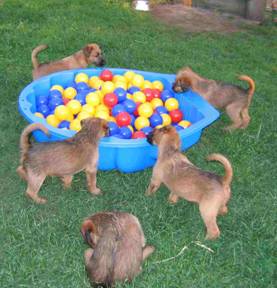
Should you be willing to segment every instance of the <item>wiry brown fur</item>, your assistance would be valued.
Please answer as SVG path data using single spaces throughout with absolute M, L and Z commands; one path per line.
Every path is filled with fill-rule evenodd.
M 182 92 L 190 88 L 201 95 L 205 99 L 214 106 L 220 109 L 225 109 L 233 123 L 225 129 L 229 131 L 238 128 L 246 128 L 250 122 L 250 118 L 248 110 L 255 90 L 255 81 L 248 76 L 244 75 L 239 76 L 239 80 L 246 81 L 249 85 L 249 89 L 246 90 L 238 86 L 229 84 L 222 82 L 203 78 L 188 67 L 185 67 L 178 72 L 176 76 L 176 80 L 173 86 L 174 92 Z
M 46 45 L 40 45 L 33 50 L 31 56 L 33 67 L 33 78 L 34 80 L 46 75 L 59 71 L 66 70 L 81 68 L 86 68 L 90 64 L 94 64 L 97 66 L 103 66 L 105 62 L 99 45 L 95 44 L 87 44 L 84 48 L 70 56 L 66 57 L 61 60 L 54 61 L 49 63 L 38 63 L 37 55 L 42 51 L 49 47 Z
M 116 281 L 131 281 L 141 270 L 142 263 L 154 250 L 154 246 L 145 246 L 145 239 L 144 234 L 138 219 L 131 214 L 120 212 L 101 212 L 91 216 L 84 221 L 81 228 L 81 232 L 84 239 L 91 248 L 85 251 L 85 265 L 91 284 L 105 285 L 107 287 L 112 287 Z
M 153 133 L 148 136 L 148 141 L 158 145 L 158 159 L 153 169 L 151 181 L 145 195 L 150 195 L 156 192 L 161 184 L 165 184 L 170 191 L 169 202 L 176 203 L 180 197 L 192 202 L 198 203 L 200 212 L 207 229 L 206 239 L 214 239 L 220 236 L 220 232 L 216 222 L 217 214 L 227 214 L 227 203 L 231 195 L 230 185 L 232 180 L 233 172 L 232 167 L 227 158 L 220 154 L 212 154 L 208 156 L 207 160 L 216 160 L 223 164 L 226 174 L 222 177 L 210 172 L 204 171 L 192 164 L 185 155 L 180 152 L 180 138 L 174 127 L 169 126 L 159 129 L 154 129 Z
M 87 178 L 88 188 L 90 192 L 97 195 L 101 193 L 100 189 L 96 187 L 96 179 L 98 156 L 98 143 L 99 139 L 107 134 L 108 130 L 108 126 L 106 121 L 98 118 L 89 118 L 82 121 L 82 129 L 73 137 L 65 141 L 44 143 L 36 143 L 30 144 L 29 139 L 30 133 L 35 130 L 40 129 L 47 134 L 48 130 L 41 124 L 37 123 L 27 126 L 22 132 L 20 140 L 21 155 L 20 166 L 16 169 L 19 175 L 28 182 L 28 186 L 26 194 L 37 203 L 45 203 L 46 199 L 39 197 L 38 192 L 46 177 L 47 176 L 56 176 L 61 177 L 65 188 L 70 187 L 72 180 L 74 174 L 83 170 L 85 170 Z

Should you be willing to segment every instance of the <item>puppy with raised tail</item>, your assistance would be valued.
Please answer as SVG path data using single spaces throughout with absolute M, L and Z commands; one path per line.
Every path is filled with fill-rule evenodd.
M 154 129 L 152 133 L 148 135 L 147 139 L 150 144 L 156 144 L 158 147 L 158 158 L 153 170 L 151 181 L 145 195 L 150 195 L 155 193 L 162 183 L 170 190 L 169 202 L 176 203 L 180 197 L 192 202 L 198 203 L 200 212 L 207 229 L 206 239 L 215 239 L 220 236 L 220 231 L 217 225 L 217 215 L 223 215 L 227 213 L 227 203 L 231 195 L 231 191 L 230 187 L 233 175 L 232 167 L 227 158 L 220 154 L 210 154 L 207 159 L 219 161 L 225 167 L 225 175 L 222 177 L 210 172 L 204 171 L 192 164 L 185 155 L 180 152 L 180 138 L 174 127 L 168 126 L 158 129 Z
M 20 142 L 21 154 L 20 165 L 17 169 L 17 173 L 28 183 L 26 194 L 37 203 L 43 204 L 46 203 L 46 199 L 38 196 L 39 189 L 47 176 L 59 176 L 64 183 L 64 187 L 67 188 L 71 186 L 73 175 L 81 171 L 85 170 L 87 178 L 88 189 L 92 194 L 97 195 L 101 193 L 100 189 L 96 185 L 96 178 L 98 158 L 98 143 L 101 137 L 108 135 L 109 128 L 106 121 L 98 118 L 88 118 L 81 121 L 82 129 L 68 140 L 58 142 L 36 143 L 31 144 L 29 140 L 30 133 L 38 129 L 42 130 L 46 134 L 48 134 L 48 130 L 43 124 L 35 123 L 28 126 L 24 129 L 21 135 Z
M 90 64 L 94 64 L 97 66 L 103 66 L 105 62 L 104 57 L 103 59 L 101 48 L 96 44 L 87 44 L 84 48 L 78 51 L 72 55 L 62 59 L 48 63 L 38 63 L 37 55 L 42 51 L 49 47 L 46 45 L 40 45 L 33 50 L 31 56 L 33 67 L 33 78 L 34 80 L 46 75 L 56 72 L 64 70 L 76 69 L 81 68 L 86 68 Z
M 249 108 L 255 89 L 255 83 L 253 79 L 245 75 L 241 75 L 238 79 L 245 81 L 249 84 L 249 88 L 246 90 L 238 86 L 218 81 L 207 79 L 202 77 L 193 71 L 190 67 L 185 67 L 177 73 L 175 81 L 173 85 L 173 90 L 176 92 L 182 92 L 191 89 L 198 93 L 211 104 L 217 108 L 221 109 L 225 109 L 233 123 L 224 129 L 230 131 L 237 128 L 243 129 L 247 127 L 250 121 Z
M 85 241 L 91 248 L 85 251 L 85 264 L 88 276 L 92 285 L 98 285 L 101 287 L 113 287 L 116 281 L 124 282 L 125 281 L 131 281 L 135 276 L 141 272 L 141 266 L 143 261 L 152 254 L 155 249 L 153 246 L 146 246 L 144 234 L 138 219 L 132 214 L 120 212 L 101 212 L 91 216 L 84 221 L 81 228 L 82 235 Z

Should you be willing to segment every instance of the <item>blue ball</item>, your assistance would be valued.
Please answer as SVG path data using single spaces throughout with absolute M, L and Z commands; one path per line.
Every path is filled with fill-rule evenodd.
M 54 98 L 50 99 L 50 100 L 48 104 L 48 106 L 50 110 L 54 110 L 57 106 L 62 105 L 63 105 L 63 101 L 62 98 Z
M 45 104 L 43 104 L 38 107 L 38 111 L 36 111 L 41 113 L 46 117 L 50 114 L 50 110 L 48 106 Z
M 125 127 L 121 127 L 120 130 L 120 135 L 125 139 L 130 139 L 132 136 L 132 132 L 128 127 L 124 126 Z
M 127 92 L 122 88 L 116 88 L 113 93 L 117 96 L 118 100 L 119 104 L 120 103 L 126 100 L 127 94 Z
M 46 106 L 48 103 L 48 99 L 49 101 L 48 95 L 40 95 L 36 97 L 36 104 L 37 108 L 41 105 L 45 104 Z
M 168 112 L 168 111 L 164 106 L 160 106 L 156 108 L 155 111 L 159 114 L 167 114 Z
M 158 114 L 154 113 L 150 118 L 149 121 L 150 119 L 150 123 L 153 128 L 157 126 L 162 124 L 163 122 L 163 118 Z
M 90 88 L 87 83 L 83 82 L 80 82 L 76 84 L 76 88 L 78 92 L 86 90 L 89 90 Z
M 153 130 L 153 128 L 149 126 L 147 127 L 145 127 L 141 129 L 142 133 L 143 131 L 146 136 L 150 134 Z
M 122 103 L 126 109 L 127 112 L 131 114 L 135 111 L 137 106 L 136 107 L 136 103 L 133 100 L 129 99 L 127 99 Z
M 115 118 L 119 113 L 123 112 L 126 112 L 126 110 L 125 106 L 121 104 L 119 104 L 115 105 L 112 109 L 112 114 Z
M 85 105 L 86 103 L 86 95 L 87 95 L 86 91 L 82 91 L 80 92 L 75 96 L 74 100 L 78 100 L 79 101 L 81 105 Z
M 183 127 L 177 124 L 176 126 L 176 124 L 171 126 L 175 127 L 176 131 L 179 131 L 185 129 Z
M 125 138 L 120 134 L 116 134 L 113 136 L 121 139 Z
M 70 122 L 68 121 L 62 121 L 58 126 L 58 128 L 65 129 L 63 128 L 69 129 L 70 125 Z
M 75 89 L 76 89 L 76 82 L 75 81 L 69 82 L 68 85 L 67 84 L 65 88 L 67 88 L 71 87 Z
M 58 90 L 51 90 L 49 96 L 49 98 L 50 100 L 55 99 L 62 99 L 62 93 Z
M 163 102 L 164 102 L 168 99 L 173 97 L 175 95 L 169 90 L 165 90 L 161 92 L 161 98 Z
M 138 87 L 134 86 L 133 86 L 128 89 L 128 93 L 133 94 L 138 91 L 140 91 L 140 89 Z
M 131 118 L 131 126 L 135 127 L 134 126 L 134 125 L 136 118 L 133 114 L 129 114 Z
M 111 136 L 115 136 L 113 135 L 119 134 L 120 131 L 118 125 L 114 122 L 108 122 L 109 130 L 109 135 Z

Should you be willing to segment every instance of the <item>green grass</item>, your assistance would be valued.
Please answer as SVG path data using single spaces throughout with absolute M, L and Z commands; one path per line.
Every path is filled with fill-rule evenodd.
M 143 273 L 136 278 L 132 284 L 117 287 L 272 287 L 276 266 L 276 146 L 277 140 L 276 119 L 276 73 L 276 29 L 272 26 L 259 27 L 243 32 L 225 35 L 211 34 L 188 34 L 155 22 L 149 15 L 133 12 L 124 1 L 52 1 L 11 1 L 0 1 L 0 87 L 1 95 L 0 118 L 0 191 L 1 195 L 0 210 L 0 271 L 1 287 L 89 287 L 83 265 L 83 253 L 86 248 L 79 232 L 80 225 L 84 217 L 101 210 L 119 210 L 131 212 L 140 218 L 148 242 L 156 246 L 156 252 L 144 265 Z M 17 98 L 20 92 L 31 80 L 31 66 L 30 55 L 32 48 L 42 43 L 48 43 L 50 48 L 40 56 L 42 60 L 56 59 L 72 53 L 88 42 L 99 42 L 103 47 L 108 65 L 112 67 L 122 67 L 172 73 L 184 65 L 189 65 L 206 77 L 237 83 L 236 74 L 243 73 L 251 75 L 256 81 L 257 88 L 250 111 L 252 119 L 249 129 L 224 135 L 221 129 L 229 123 L 225 115 L 204 132 L 200 142 L 187 152 L 187 156 L 198 166 L 220 173 L 224 172 L 218 163 L 205 163 L 205 156 L 212 152 L 219 152 L 227 155 L 233 164 L 235 173 L 228 216 L 218 218 L 222 234 L 219 240 L 212 242 L 204 241 L 204 227 L 196 206 L 186 201 L 180 201 L 174 207 L 167 202 L 168 189 L 162 187 L 153 198 L 144 197 L 144 192 L 151 176 L 151 169 L 135 174 L 121 174 L 115 171 L 98 173 L 98 184 L 106 193 L 100 197 L 94 198 L 86 191 L 85 176 L 81 173 L 75 176 L 72 189 L 64 192 L 58 178 L 47 179 L 39 194 L 48 198 L 48 204 L 43 206 L 36 205 L 24 196 L 26 184 L 20 180 L 15 171 L 19 157 L 18 140 L 21 132 L 26 123 L 17 111 Z M 155 264 L 155 262 L 176 255 L 185 244 L 189 248 L 179 257 L 167 263 Z M 213 253 L 191 243 L 198 240 L 213 249 Z

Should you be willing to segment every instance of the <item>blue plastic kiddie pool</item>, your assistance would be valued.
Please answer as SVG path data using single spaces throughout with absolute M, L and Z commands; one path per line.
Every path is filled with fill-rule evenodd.
M 154 165 L 157 158 L 157 147 L 149 144 L 146 139 L 122 139 L 114 137 L 106 137 L 101 140 L 99 146 L 99 162 L 98 166 L 100 170 L 110 170 L 115 169 L 127 173 L 139 171 Z M 69 130 L 55 128 L 47 124 L 45 120 L 33 115 L 36 111 L 36 96 L 48 93 L 51 86 L 58 84 L 66 87 L 72 83 L 77 73 L 83 72 L 91 76 L 98 76 L 103 69 L 101 68 L 93 68 L 89 69 L 82 69 L 59 72 L 41 78 L 31 83 L 23 89 L 19 96 L 18 103 L 19 111 L 24 118 L 30 123 L 39 122 L 44 124 L 49 130 L 50 135 L 49 137 L 39 130 L 34 132 L 34 137 L 38 142 L 55 141 L 60 141 L 72 137 L 76 132 Z M 180 134 L 182 151 L 187 149 L 199 141 L 203 129 L 216 120 L 219 116 L 219 112 L 203 99 L 195 92 L 189 91 L 184 93 L 174 94 L 186 119 L 192 123 L 191 126 L 178 132 Z M 158 80 L 162 82 L 165 88 L 170 90 L 175 79 L 175 75 L 133 70 L 136 73 L 143 75 L 146 80 L 154 81 Z M 115 74 L 123 74 L 131 69 L 109 69 Z

